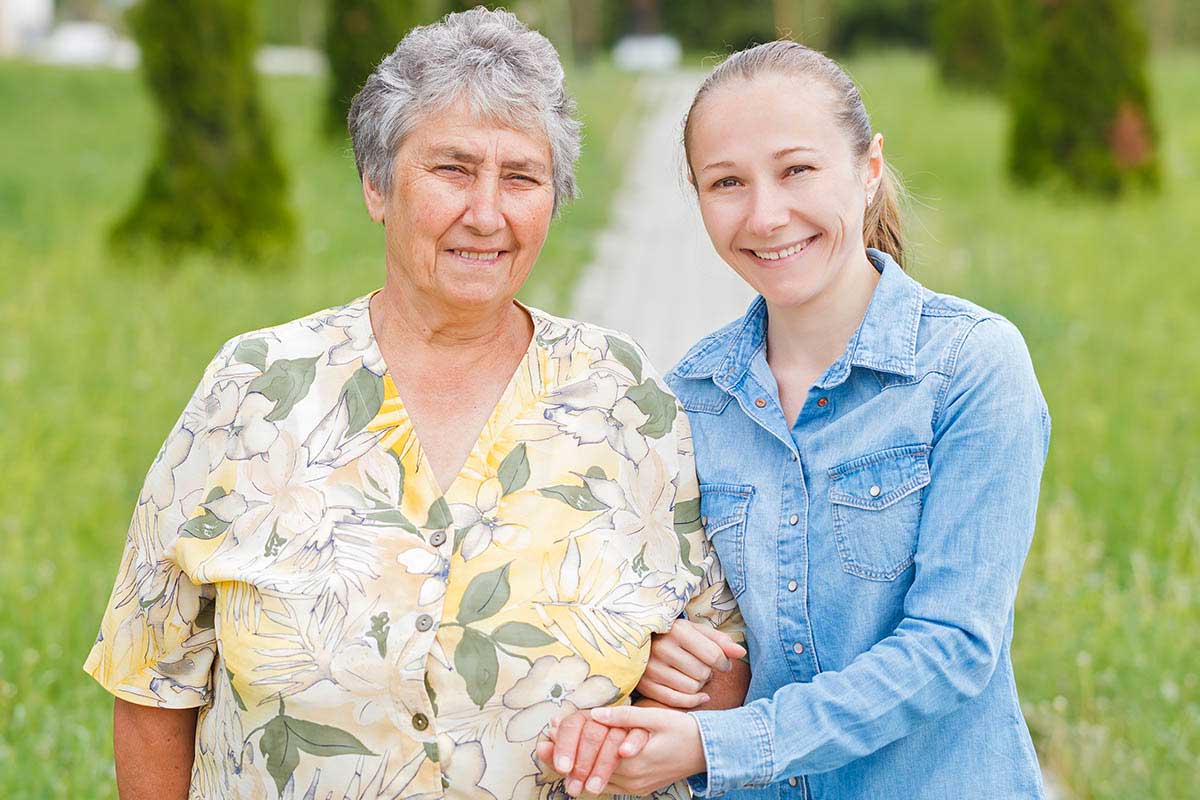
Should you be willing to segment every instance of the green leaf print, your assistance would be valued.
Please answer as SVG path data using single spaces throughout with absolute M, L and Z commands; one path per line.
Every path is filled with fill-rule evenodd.
M 482 709 L 495 693 L 498 675 L 498 659 L 495 645 L 485 636 L 470 628 L 465 628 L 462 640 L 455 649 L 454 660 L 455 669 L 462 677 L 466 685 L 468 695 L 474 703 Z
M 530 476 L 530 470 L 525 443 L 520 443 L 503 459 L 498 470 L 498 477 L 502 486 L 503 494 L 507 495 L 522 488 L 527 482 Z
M 700 501 L 698 497 L 689 501 L 676 502 L 674 506 L 674 530 L 680 534 L 688 534 L 702 529 L 700 506 Z
M 491 637 L 501 644 L 529 648 L 541 647 L 555 643 L 557 640 L 543 630 L 527 623 L 512 621 L 503 624 L 492 632 Z
M 377 615 L 371 616 L 371 629 L 364 635 L 376 641 L 378 651 L 381 657 L 386 657 L 387 647 L 387 638 L 390 620 L 388 611 L 385 611 Z
M 229 527 L 231 523 L 223 521 L 207 510 L 203 514 L 188 520 L 180 529 L 181 536 L 206 540 L 214 538 L 224 533 Z
M 272 412 L 264 418 L 272 422 L 286 418 L 294 406 L 306 396 L 315 377 L 317 357 L 296 359 L 280 359 L 272 363 L 267 370 L 250 384 L 249 391 L 261 393 L 276 404 Z
M 268 351 L 268 344 L 265 339 L 255 338 L 241 341 L 234 350 L 233 357 L 236 362 L 249 364 L 256 367 L 261 372 L 266 371 L 266 359 Z
M 619 338 L 606 336 L 606 340 L 609 346 L 610 355 L 629 370 L 637 382 L 641 382 L 643 366 L 641 358 L 636 349 L 629 343 Z
M 349 425 L 346 436 L 360 432 L 376 416 L 382 404 L 384 398 L 383 379 L 363 366 L 349 378 L 344 385 L 342 394 L 345 398 L 349 413 Z
M 597 511 L 604 510 L 608 507 L 594 496 L 587 486 L 556 485 L 540 489 L 539 493 L 546 497 L 557 500 L 579 511 Z
M 283 713 L 282 700 L 280 714 L 267 723 L 259 743 L 260 752 L 267 757 L 267 771 L 275 781 L 278 791 L 281 795 L 299 763 L 301 751 L 319 757 L 330 757 L 340 755 L 375 755 L 351 734 L 341 729 L 291 717 Z
M 504 607 L 510 596 L 510 588 L 508 576 L 510 563 L 501 567 L 475 576 L 468 585 L 463 596 L 457 618 L 460 624 L 467 624 L 491 617 Z
M 671 431 L 677 412 L 676 401 L 670 394 L 662 390 L 654 380 L 648 379 L 638 385 L 629 389 L 625 395 L 649 418 L 637 431 L 650 438 L 661 438 Z
M 452 516 L 447 502 L 444 497 L 439 497 L 430 507 L 427 521 L 423 527 L 427 529 L 436 530 L 445 530 L 452 522 Z

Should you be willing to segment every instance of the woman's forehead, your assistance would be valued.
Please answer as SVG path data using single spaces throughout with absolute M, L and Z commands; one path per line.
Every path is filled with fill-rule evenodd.
M 475 112 L 460 102 L 439 111 L 432 112 L 422 118 L 406 138 L 402 151 L 408 148 L 414 156 L 425 157 L 454 155 L 460 161 L 515 160 L 538 163 L 548 166 L 551 156 L 548 135 L 538 126 L 515 126 L 506 121 L 488 117 Z

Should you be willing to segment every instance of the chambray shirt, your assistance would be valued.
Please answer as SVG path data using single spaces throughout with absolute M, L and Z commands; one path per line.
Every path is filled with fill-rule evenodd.
M 691 778 L 696 794 L 742 798 L 989 800 L 1044 797 L 1036 755 L 1020 710 L 1010 656 L 1014 598 L 1034 528 L 1039 485 L 1049 439 L 1050 419 L 1023 339 L 1011 322 L 964 300 L 924 289 L 883 252 L 867 250 L 881 277 L 863 321 L 841 356 L 812 386 L 794 425 L 785 418 L 765 355 L 767 310 L 760 297 L 742 318 L 698 342 L 666 379 L 691 418 L 705 524 L 745 618 L 752 680 L 743 708 L 696 712 L 708 765 L 707 774 Z

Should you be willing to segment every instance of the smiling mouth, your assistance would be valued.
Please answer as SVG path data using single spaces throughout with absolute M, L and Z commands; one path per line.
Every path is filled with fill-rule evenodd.
M 804 251 L 819 238 L 820 234 L 815 234 L 803 240 L 785 247 L 771 250 L 745 249 L 742 251 L 748 253 L 758 261 L 770 263 L 788 260 Z
M 449 252 L 462 259 L 483 264 L 496 262 L 500 257 L 508 252 L 504 250 L 485 251 L 458 249 L 450 249 Z

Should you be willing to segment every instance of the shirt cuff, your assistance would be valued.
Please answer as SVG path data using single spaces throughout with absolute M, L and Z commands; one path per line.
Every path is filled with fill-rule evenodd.
M 728 710 L 688 712 L 698 723 L 707 766 L 707 773 L 688 778 L 694 794 L 703 797 L 715 797 L 737 789 L 760 787 L 771 784 L 773 769 L 773 745 L 769 727 L 759 710 L 748 706 Z

